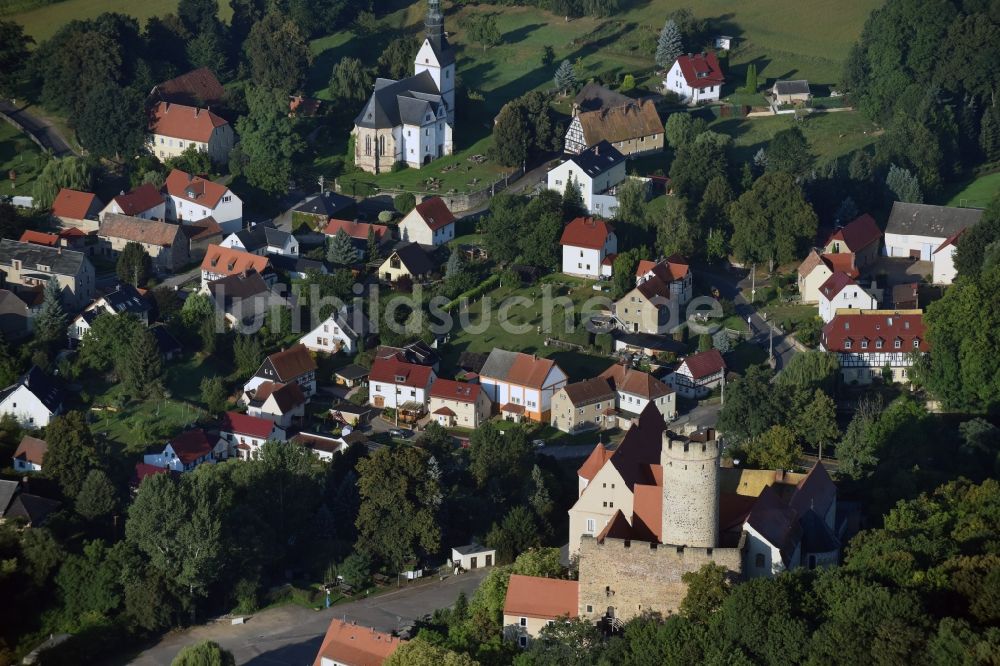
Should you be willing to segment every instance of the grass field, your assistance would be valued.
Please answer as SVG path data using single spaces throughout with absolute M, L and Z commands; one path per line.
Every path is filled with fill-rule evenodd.
M 985 208 L 1000 192 L 1000 171 L 982 176 L 970 182 L 958 185 L 957 189 L 945 203 L 949 206 L 955 206 Z
M 43 167 L 47 160 L 40 150 L 26 135 L 7 123 L 0 121 L 0 175 L 4 179 L 0 184 L 0 194 L 5 196 L 12 195 L 30 195 L 34 180 Z M 16 173 L 16 180 L 12 181 L 8 178 L 11 171 Z

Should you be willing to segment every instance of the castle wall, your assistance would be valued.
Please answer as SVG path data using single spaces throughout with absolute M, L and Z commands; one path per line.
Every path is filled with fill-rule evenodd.
M 721 565 L 731 572 L 734 579 L 742 575 L 743 538 L 737 548 L 693 548 L 607 538 L 600 544 L 594 537 L 585 536 L 581 538 L 579 569 L 579 617 L 596 621 L 605 616 L 610 606 L 614 611 L 614 616 L 625 622 L 643 612 L 654 611 L 664 614 L 676 612 L 686 593 L 686 586 L 680 578 L 684 573 L 696 571 L 711 562 Z

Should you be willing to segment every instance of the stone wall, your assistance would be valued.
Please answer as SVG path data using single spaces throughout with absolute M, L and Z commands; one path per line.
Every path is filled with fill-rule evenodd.
M 581 540 L 579 567 L 579 617 L 595 620 L 604 617 L 609 607 L 613 607 L 617 618 L 626 621 L 646 611 L 655 611 L 665 614 L 676 612 L 686 593 L 686 586 L 680 578 L 686 572 L 696 571 L 709 562 L 723 565 L 737 579 L 742 573 L 742 551 L 745 545 L 743 536 L 737 548 L 685 548 L 676 546 L 607 538 L 600 544 L 594 537 L 584 536 Z

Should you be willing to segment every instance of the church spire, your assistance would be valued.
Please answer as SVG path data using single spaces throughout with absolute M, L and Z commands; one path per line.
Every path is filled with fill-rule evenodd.
M 448 46 L 444 36 L 444 17 L 440 5 L 440 0 L 428 0 L 428 8 L 425 20 L 425 25 L 426 37 L 434 48 L 439 53 Z

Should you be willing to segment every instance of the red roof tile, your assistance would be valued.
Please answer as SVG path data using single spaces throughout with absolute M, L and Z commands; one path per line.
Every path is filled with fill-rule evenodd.
M 236 434 L 247 435 L 259 439 L 266 439 L 271 436 L 274 429 L 274 423 L 269 419 L 251 416 L 246 414 L 230 411 L 223 416 L 221 430 Z
M 703 88 L 723 84 L 725 79 L 715 53 L 683 54 L 677 58 L 677 62 L 688 86 L 692 88 Z
M 305 345 L 300 343 L 289 348 L 272 354 L 267 357 L 278 376 L 283 382 L 289 382 L 309 372 L 315 372 L 317 365 L 315 360 Z
M 86 219 L 87 215 L 95 207 L 95 202 L 99 204 L 95 194 L 66 188 L 62 188 L 57 195 L 52 204 L 51 211 L 54 216 L 69 219 Z
M 248 253 L 242 250 L 233 248 L 225 248 L 215 244 L 210 244 L 201 265 L 201 270 L 209 273 L 223 275 L 233 275 L 253 271 L 261 273 L 270 266 L 268 257 Z
M 509 581 L 503 611 L 505 615 L 530 617 L 544 619 L 554 619 L 564 616 L 577 617 L 578 611 L 579 585 L 577 581 L 564 580 L 512 574 Z
M 862 353 L 883 353 L 895 351 L 895 340 L 900 339 L 900 351 L 905 352 L 917 351 L 926 352 L 931 350 L 926 339 L 922 313 L 903 313 L 888 311 L 856 311 L 858 312 L 836 314 L 832 320 L 823 328 L 822 343 L 825 350 L 833 352 Z M 879 350 L 874 343 L 878 338 L 884 341 L 883 347 Z M 871 343 L 864 350 L 860 344 L 862 340 L 867 340 Z M 849 339 L 852 345 L 849 349 L 844 346 Z M 918 346 L 914 348 L 913 341 L 918 341 Z
M 823 246 L 827 246 L 833 241 L 839 240 L 843 242 L 849 252 L 856 253 L 881 239 L 882 232 L 872 216 L 866 213 L 860 216 L 845 226 L 834 231 Z
M 852 253 L 827 253 L 820 256 L 833 273 L 839 271 L 851 277 L 856 279 L 860 274 L 855 265 L 855 255 Z
M 20 442 L 14 454 L 14 458 L 18 459 L 41 466 L 47 451 L 47 443 L 43 440 L 33 437 L 25 435 Z
M 564 229 L 560 241 L 561 245 L 594 249 L 604 249 L 609 234 L 613 233 L 613 229 L 610 224 L 602 220 L 589 217 L 578 217 L 570 222 Z
M 456 416 L 456 412 L 445 406 L 434 411 L 433 414 L 438 415 L 452 416 Z
M 214 446 L 215 442 L 201 429 L 195 429 L 184 432 L 172 439 L 169 443 L 177 456 L 183 463 L 194 463 L 198 458 L 210 454 Z
M 151 184 L 145 183 L 127 193 L 116 196 L 113 199 L 121 209 L 123 214 L 130 216 L 136 216 L 157 206 L 163 203 L 163 195 Z
M 60 237 L 56 234 L 47 233 L 31 230 L 25 230 L 22 234 L 19 240 L 23 243 L 30 243 L 50 247 L 57 247 Z
M 464 382 L 460 382 L 441 378 L 436 378 L 431 387 L 430 396 L 448 400 L 452 400 L 469 403 L 474 403 L 477 401 L 482 389 L 481 385 Z
M 360 240 L 367 240 L 369 231 L 373 229 L 377 238 L 381 239 L 390 231 L 387 226 L 354 221 L 350 221 L 330 218 L 328 223 L 324 229 L 323 233 L 330 236 L 335 236 L 339 230 L 343 229 L 349 237 Z
M 431 230 L 437 230 L 450 224 L 454 223 L 456 219 L 443 200 L 439 197 L 432 197 L 417 205 L 415 209 Z
M 153 108 L 150 131 L 154 134 L 190 141 L 208 143 L 215 129 L 228 124 L 226 120 L 207 109 L 166 102 L 160 102 Z
M 610 380 L 617 391 L 628 393 L 652 400 L 674 392 L 671 388 L 648 373 L 616 363 L 601 373 L 600 377 Z
M 602 443 L 599 443 L 578 470 L 578 476 L 588 480 L 592 480 L 604 465 L 611 457 L 614 452 L 607 450 Z
M 725 362 L 720 352 L 716 349 L 698 353 L 688 357 L 683 361 L 694 379 L 700 379 L 716 373 L 726 368 Z
M 335 619 L 330 624 L 314 662 L 313 666 L 321 666 L 324 659 L 350 666 L 380 666 L 405 641 L 397 637 L 365 627 Z
M 821 285 L 819 290 L 821 295 L 828 301 L 832 300 L 845 288 L 852 285 L 857 286 L 856 282 L 846 274 L 837 270 Z
M 195 175 L 189 174 L 175 168 L 167 177 L 163 189 L 170 195 L 210 208 L 215 208 L 224 195 L 229 191 L 227 187 Z
M 164 101 L 174 101 L 182 103 L 210 105 L 220 104 L 224 101 L 225 93 L 224 89 L 212 71 L 206 67 L 201 67 L 159 84 L 155 87 L 155 91 Z
M 414 388 L 426 388 L 430 382 L 433 371 L 431 367 L 404 362 L 394 357 L 375 359 L 372 365 L 369 375 L 369 382 L 377 382 L 402 385 Z
M 67 227 L 59 232 L 59 238 L 79 238 L 86 237 L 87 233 L 76 227 Z

